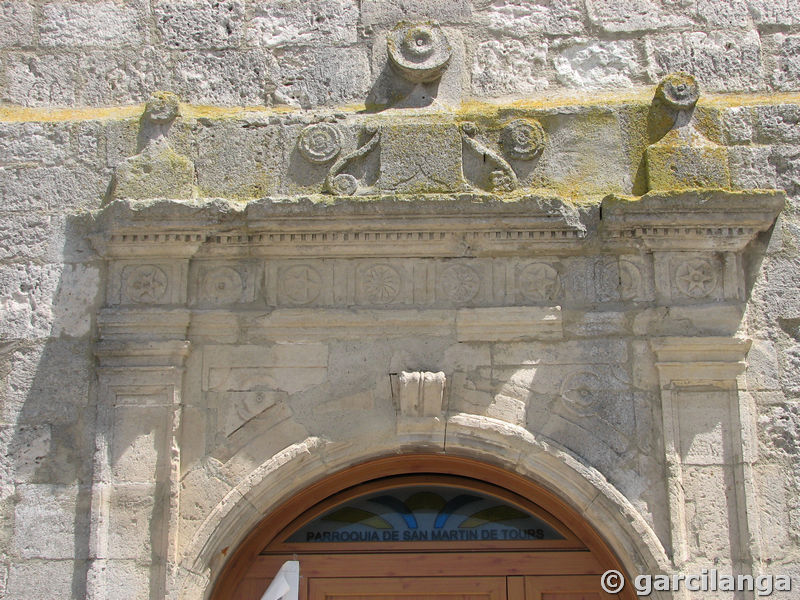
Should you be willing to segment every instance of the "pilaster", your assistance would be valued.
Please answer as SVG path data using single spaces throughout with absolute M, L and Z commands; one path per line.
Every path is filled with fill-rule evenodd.
M 651 340 L 650 344 L 657 358 L 662 411 L 673 560 L 676 569 L 685 573 L 717 568 L 739 574 L 758 573 L 759 537 L 752 472 L 756 448 L 754 414 L 740 382 L 750 341 L 736 338 L 718 337 L 665 337 Z

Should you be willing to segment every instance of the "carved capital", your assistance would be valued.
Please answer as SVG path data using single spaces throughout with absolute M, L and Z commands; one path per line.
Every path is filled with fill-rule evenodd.
M 681 387 L 719 382 L 727 382 L 735 384 L 736 379 L 746 368 L 745 358 L 751 344 L 751 340 L 725 337 L 665 337 L 652 339 L 650 345 L 657 358 L 656 365 L 658 369 L 662 387 Z

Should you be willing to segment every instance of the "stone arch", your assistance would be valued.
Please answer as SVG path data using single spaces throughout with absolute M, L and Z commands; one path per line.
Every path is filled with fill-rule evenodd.
M 522 427 L 488 417 L 461 413 L 448 419 L 445 452 L 435 454 L 469 459 L 522 476 L 553 493 L 585 520 L 613 551 L 628 574 L 668 572 L 671 568 L 671 563 L 658 537 L 639 512 L 605 477 L 574 454 L 551 440 L 531 433 Z M 172 597 L 183 600 L 208 598 L 228 558 L 267 514 L 297 493 L 335 473 L 375 459 L 408 454 L 420 454 L 418 447 L 406 448 L 397 438 L 379 446 L 366 447 L 309 437 L 282 450 L 242 479 L 210 512 L 183 553 L 174 575 Z

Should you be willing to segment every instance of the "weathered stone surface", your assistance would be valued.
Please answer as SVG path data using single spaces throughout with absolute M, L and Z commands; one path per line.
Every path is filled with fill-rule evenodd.
M 184 101 L 202 104 L 237 105 L 264 105 L 275 87 L 276 67 L 274 60 L 271 56 L 259 49 L 241 51 L 221 50 L 204 50 L 182 54 L 175 60 L 174 67 L 168 78 L 169 88 L 179 94 Z
M 85 489 L 82 497 L 80 488 L 72 486 L 56 486 L 40 484 L 23 484 L 17 486 L 16 491 L 19 498 L 15 508 L 15 524 L 14 551 L 24 558 L 68 559 L 77 557 L 76 538 L 76 513 L 85 514 L 86 506 Z
M 305 108 L 328 105 L 338 105 L 348 103 L 364 103 L 370 84 L 370 64 L 366 51 L 360 48 L 331 48 L 326 49 L 320 48 L 304 48 L 280 49 L 275 52 L 280 71 L 276 79 L 277 92 Z
M 496 461 L 552 488 L 585 513 L 632 573 L 731 565 L 745 573 L 751 544 L 762 562 L 796 573 L 800 493 L 797 402 L 800 392 L 800 268 L 796 257 L 800 176 L 797 88 L 797 10 L 788 0 L 630 0 L 487 0 L 419 3 L 373 0 L 8 2 L 0 1 L 0 210 L 0 598 L 197 598 L 206 596 L 239 539 L 291 493 L 331 472 L 376 456 L 432 450 Z M 664 144 L 663 165 L 696 170 L 707 149 L 734 189 L 784 187 L 791 195 L 780 224 L 768 231 L 785 198 L 781 194 L 692 191 L 647 194 L 648 146 L 659 142 L 672 123 L 651 104 L 653 83 L 677 67 L 693 72 L 706 92 L 692 125 L 710 144 Z M 183 159 L 156 174 L 167 186 L 141 187 L 137 195 L 153 196 L 178 183 L 181 202 L 105 198 L 112 171 L 154 140 L 154 127 L 134 106 L 158 87 L 183 94 L 182 117 L 161 140 Z M 386 38 L 399 21 L 437 20 L 453 51 L 440 79 L 413 86 L 387 64 Z M 338 160 L 346 157 L 359 196 L 347 199 L 327 193 L 324 182 Z M 510 143 L 518 123 L 539 124 L 536 150 Z M 392 373 L 426 374 L 406 379 L 406 403 L 392 403 Z M 109 558 L 83 563 L 89 548 L 109 551 Z M 165 573 L 189 574 L 190 584 L 174 583 Z M 705 178 L 700 184 L 727 186 L 726 179 Z
M 796 35 L 790 35 L 776 34 L 771 41 L 777 48 L 777 55 L 775 58 L 775 65 L 770 76 L 770 80 L 774 89 L 784 91 L 796 91 L 800 89 L 800 36 Z
M 199 153 L 195 164 L 200 196 L 219 197 L 263 197 L 275 192 L 279 186 L 275 174 L 279 170 L 283 157 L 278 128 L 262 123 L 254 127 L 252 123 L 236 121 L 209 122 L 205 127 L 199 125 L 196 137 Z
M 673 13 L 663 8 L 662 3 L 652 0 L 633 0 L 626 2 L 624 10 L 620 10 L 619 3 L 609 0 L 587 0 L 588 13 L 591 21 L 606 31 L 613 32 L 657 31 L 665 27 L 678 27 L 690 25 L 691 19 L 677 11 Z
M 20 123 L 0 123 L 0 152 L 3 156 L 2 165 L 12 165 L 16 163 L 36 163 L 49 166 L 67 163 L 74 159 L 70 137 L 70 127 L 60 123 L 24 122 Z
M 745 189 L 760 189 L 777 188 L 777 183 L 775 165 L 770 162 L 773 152 L 772 148 L 764 146 L 737 147 L 729 148 L 728 153 L 731 183 L 734 188 Z
M 179 49 L 224 49 L 238 46 L 241 42 L 244 16 L 244 3 L 237 0 L 230 0 L 222 2 L 216 2 L 209 0 L 201 0 L 197 2 L 175 1 L 161 1 L 154 3 L 153 10 L 159 34 L 167 47 Z
M 0 333 L 3 337 L 21 339 L 32 337 L 49 337 L 54 319 L 53 305 L 62 268 L 56 265 L 11 264 L 0 267 L 0 304 L 3 308 L 4 317 L 0 326 Z
M 168 58 L 149 48 L 142 49 L 112 50 L 101 50 L 84 53 L 80 58 L 79 65 L 82 81 L 77 97 L 81 104 L 92 106 L 138 103 L 145 101 L 154 90 L 169 87 Z
M 66 106 L 74 104 L 77 99 L 76 89 L 79 70 L 79 59 L 76 55 L 56 53 L 52 54 L 35 54 L 26 52 L 9 54 L 4 57 L 5 79 L 8 83 L 3 88 L 3 99 L 8 102 L 25 106 Z
M 118 166 L 115 173 L 114 196 L 120 198 L 146 199 L 151 198 L 188 198 L 192 196 L 195 173 L 193 163 L 186 157 L 177 153 L 165 143 L 148 145 L 142 152 L 126 160 Z
M 61 166 L 45 167 L 0 167 L 0 192 L 6 200 L 3 206 L 5 210 L 19 211 L 36 210 L 79 210 L 99 207 L 108 182 L 101 180 L 100 176 L 83 169 L 72 169 Z
M 524 37 L 541 32 L 553 35 L 560 35 L 580 33 L 585 29 L 584 5 L 580 0 L 501 0 L 483 3 L 478 6 L 474 17 L 486 23 L 487 29 L 491 32 L 513 37 Z
M 547 57 L 547 43 L 528 43 L 515 39 L 483 41 L 476 49 L 474 62 L 472 68 L 472 86 L 474 93 L 480 96 L 489 96 L 530 93 L 546 89 L 549 83 L 543 72 Z
M 253 17 L 249 20 L 247 38 L 250 44 L 268 47 L 288 46 L 300 43 L 311 44 L 325 43 L 332 44 L 351 44 L 357 41 L 357 25 L 359 18 L 359 8 L 356 0 L 281 0 L 276 2 L 260 3 L 255 6 Z
M 752 17 L 755 23 L 759 25 L 769 25 L 786 26 L 800 23 L 800 7 L 790 1 L 782 0 L 748 0 L 748 5 Z
M 5 0 L 0 5 L 0 47 L 27 46 L 32 44 L 34 35 L 34 21 L 33 17 L 34 11 L 33 6 L 27 3 L 14 0 Z
M 644 69 L 640 61 L 640 50 L 633 41 L 622 40 L 606 42 L 601 41 L 571 46 L 561 51 L 553 59 L 554 66 L 559 82 L 569 88 L 582 89 L 613 88 L 628 87 L 641 80 L 644 74 Z
M 703 88 L 708 91 L 736 91 L 761 89 L 764 85 L 761 61 L 761 50 L 759 37 L 754 31 L 743 34 L 735 34 L 724 32 L 692 32 L 683 34 L 653 36 L 646 40 L 648 60 L 648 72 L 652 80 L 657 81 L 669 72 L 684 71 L 694 75 L 703 84 Z
M 22 600 L 43 600 L 54 597 L 67 598 L 72 597 L 73 583 L 73 575 L 76 569 L 80 569 L 80 563 L 69 560 L 31 560 L 15 562 L 10 566 L 6 590 L 6 594 L 12 598 Z
M 394 24 L 399 21 L 434 20 L 445 23 L 452 22 L 468 22 L 471 12 L 470 2 L 463 0 L 444 1 L 440 0 L 426 0 L 410 3 L 399 0 L 361 0 L 361 21 L 366 26 Z
M 696 19 L 699 23 L 718 28 L 744 28 L 749 26 L 751 22 L 750 8 L 748 5 L 753 3 L 743 0 L 698 0 L 696 7 Z
M 796 104 L 779 104 L 775 105 L 761 106 L 756 108 L 757 136 L 766 143 L 789 144 L 800 144 L 800 107 Z
M 777 180 L 777 186 L 782 189 L 785 189 L 789 195 L 795 197 L 800 194 L 800 146 L 780 146 L 775 148 L 770 158 L 770 162 L 776 170 Z
M 64 47 L 89 46 L 112 47 L 141 44 L 146 33 L 146 27 L 143 17 L 143 3 L 134 2 L 132 6 L 123 6 L 108 2 L 95 4 L 53 3 L 45 5 L 42 9 L 42 19 L 39 26 L 39 41 L 42 46 Z

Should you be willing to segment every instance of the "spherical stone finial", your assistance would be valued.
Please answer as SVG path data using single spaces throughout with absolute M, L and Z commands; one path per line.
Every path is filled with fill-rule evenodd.
M 158 91 L 151 95 L 145 107 L 144 117 L 154 123 L 168 123 L 175 119 L 179 113 L 179 99 L 177 95 L 173 93 L 164 91 Z
M 405 22 L 401 22 L 390 32 L 387 41 L 388 56 L 391 64 L 402 77 L 414 83 L 426 83 L 439 79 L 446 68 L 451 57 L 452 49 L 445 35 L 437 24 L 430 22 L 412 24 Z
M 532 160 L 543 150 L 546 140 L 544 130 L 538 121 L 534 120 L 516 119 L 505 126 L 501 133 L 500 142 L 506 154 L 511 158 L 523 160 Z
M 700 93 L 699 86 L 695 78 L 690 74 L 683 72 L 675 72 L 666 76 L 659 85 L 656 91 L 656 95 L 669 107 L 679 110 L 686 110 L 694 107 L 698 100 Z

